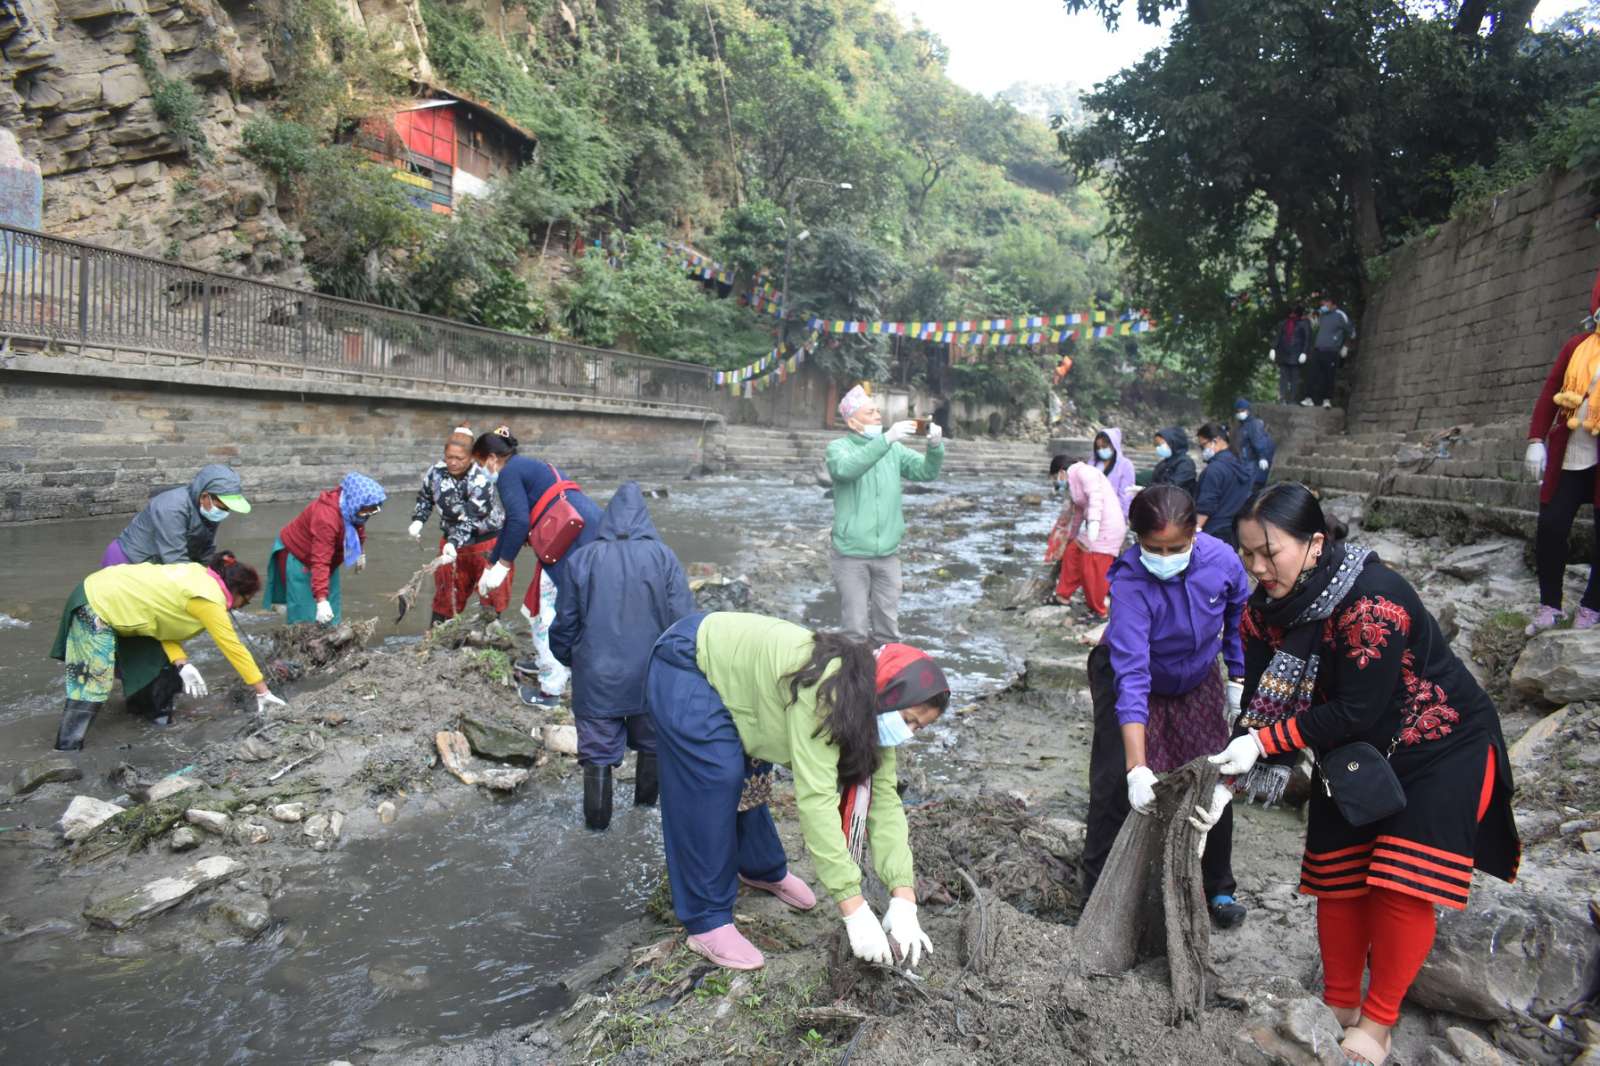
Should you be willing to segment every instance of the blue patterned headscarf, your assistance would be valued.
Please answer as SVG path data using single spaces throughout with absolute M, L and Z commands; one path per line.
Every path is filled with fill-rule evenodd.
M 344 522 L 344 564 L 353 567 L 363 552 L 358 527 L 365 521 L 358 518 L 357 513 L 362 508 L 382 504 L 386 499 L 386 492 L 376 481 L 360 473 L 350 472 L 341 482 L 340 512 Z

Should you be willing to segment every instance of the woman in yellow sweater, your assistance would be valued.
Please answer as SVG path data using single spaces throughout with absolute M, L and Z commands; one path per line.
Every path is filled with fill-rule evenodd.
M 66 702 L 55 749 L 80 750 L 89 726 L 110 695 L 115 676 L 120 668 L 126 697 L 148 686 L 170 664 L 180 675 L 184 692 L 194 698 L 207 695 L 207 684 L 181 645 L 206 630 L 244 682 L 256 690 L 258 710 L 285 703 L 271 693 L 249 652 L 240 641 L 229 612 L 244 605 L 261 589 L 259 574 L 226 551 L 219 551 L 206 563 L 144 563 L 108 567 L 88 576 L 68 599 L 51 656 L 66 662 Z

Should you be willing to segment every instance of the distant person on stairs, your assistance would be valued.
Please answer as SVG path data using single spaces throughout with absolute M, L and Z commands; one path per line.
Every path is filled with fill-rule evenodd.
M 1595 315 L 1600 312 L 1600 278 L 1598 274 L 1591 295 L 1589 328 L 1569 338 L 1553 364 L 1536 403 L 1529 430 L 1525 462 L 1530 476 L 1541 483 L 1535 550 L 1540 602 L 1527 631 L 1530 635 L 1564 620 L 1563 591 L 1569 536 L 1578 511 L 1587 503 L 1600 515 L 1600 401 L 1600 330 L 1596 330 Z M 1575 629 L 1588 629 L 1600 622 L 1600 539 L 1596 537 L 1588 581 L 1573 623 Z
M 1276 447 L 1263 421 L 1251 414 L 1249 401 L 1242 396 L 1235 400 L 1235 417 L 1238 424 L 1235 431 L 1235 451 L 1242 462 L 1253 468 L 1253 482 L 1256 489 L 1265 485 L 1275 453 Z
M 1348 342 L 1356 337 L 1356 331 L 1349 318 L 1332 297 L 1323 296 L 1319 305 L 1319 314 L 1309 367 L 1309 379 L 1306 398 L 1300 402 L 1308 407 L 1318 404 L 1325 408 L 1331 408 L 1337 371 L 1341 361 L 1348 353 Z
M 899 640 L 898 609 L 901 587 L 901 565 L 897 552 L 904 534 L 901 480 L 931 481 L 938 477 L 944 458 L 941 426 L 935 422 L 929 426 L 926 452 L 920 455 L 900 442 L 916 433 L 917 422 L 904 419 L 885 429 L 876 402 L 858 385 L 845 394 L 837 409 L 851 432 L 830 444 L 825 457 L 833 486 L 835 511 L 832 535 L 831 570 L 841 598 L 841 627 L 847 635 L 879 645 Z
M 1269 358 L 1277 367 L 1279 376 L 1278 401 L 1282 404 L 1292 404 L 1300 399 L 1303 378 L 1311 347 L 1311 320 L 1307 317 L 1305 306 L 1296 304 L 1280 325 L 1273 347 L 1269 352 Z
M 1193 497 L 1198 493 L 1198 473 L 1193 460 L 1189 454 L 1189 436 L 1183 427 L 1175 425 L 1161 429 L 1154 436 L 1153 441 L 1158 461 L 1152 472 L 1150 485 L 1171 484 L 1183 489 Z

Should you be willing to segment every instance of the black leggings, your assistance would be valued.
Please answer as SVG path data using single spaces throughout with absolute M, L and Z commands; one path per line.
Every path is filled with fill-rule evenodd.
M 1093 891 L 1121 828 L 1131 810 L 1127 796 L 1125 752 L 1115 708 L 1116 685 L 1108 648 L 1102 645 L 1093 649 L 1088 658 L 1088 673 L 1094 712 L 1094 726 L 1090 760 L 1090 800 L 1083 860 L 1086 899 Z M 1228 803 L 1221 818 L 1208 835 L 1201 862 L 1202 878 L 1206 897 L 1233 896 L 1236 887 L 1231 864 L 1233 837 L 1233 803 Z
M 1541 505 L 1538 517 L 1535 546 L 1535 554 L 1541 604 L 1558 609 L 1562 607 L 1564 579 L 1570 533 L 1578 512 L 1585 505 L 1593 505 L 1596 473 L 1600 466 L 1583 470 L 1564 470 L 1560 472 L 1554 495 L 1549 503 Z M 1592 550 L 1590 574 L 1580 605 L 1600 611 L 1600 532 L 1596 533 Z

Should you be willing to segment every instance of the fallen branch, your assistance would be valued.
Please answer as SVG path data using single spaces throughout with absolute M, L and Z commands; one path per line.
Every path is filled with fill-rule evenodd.
M 433 558 L 413 575 L 399 590 L 389 596 L 390 600 L 398 603 L 398 611 L 395 624 L 399 624 L 420 595 L 424 581 L 431 576 L 445 564 L 445 558 L 441 555 Z

